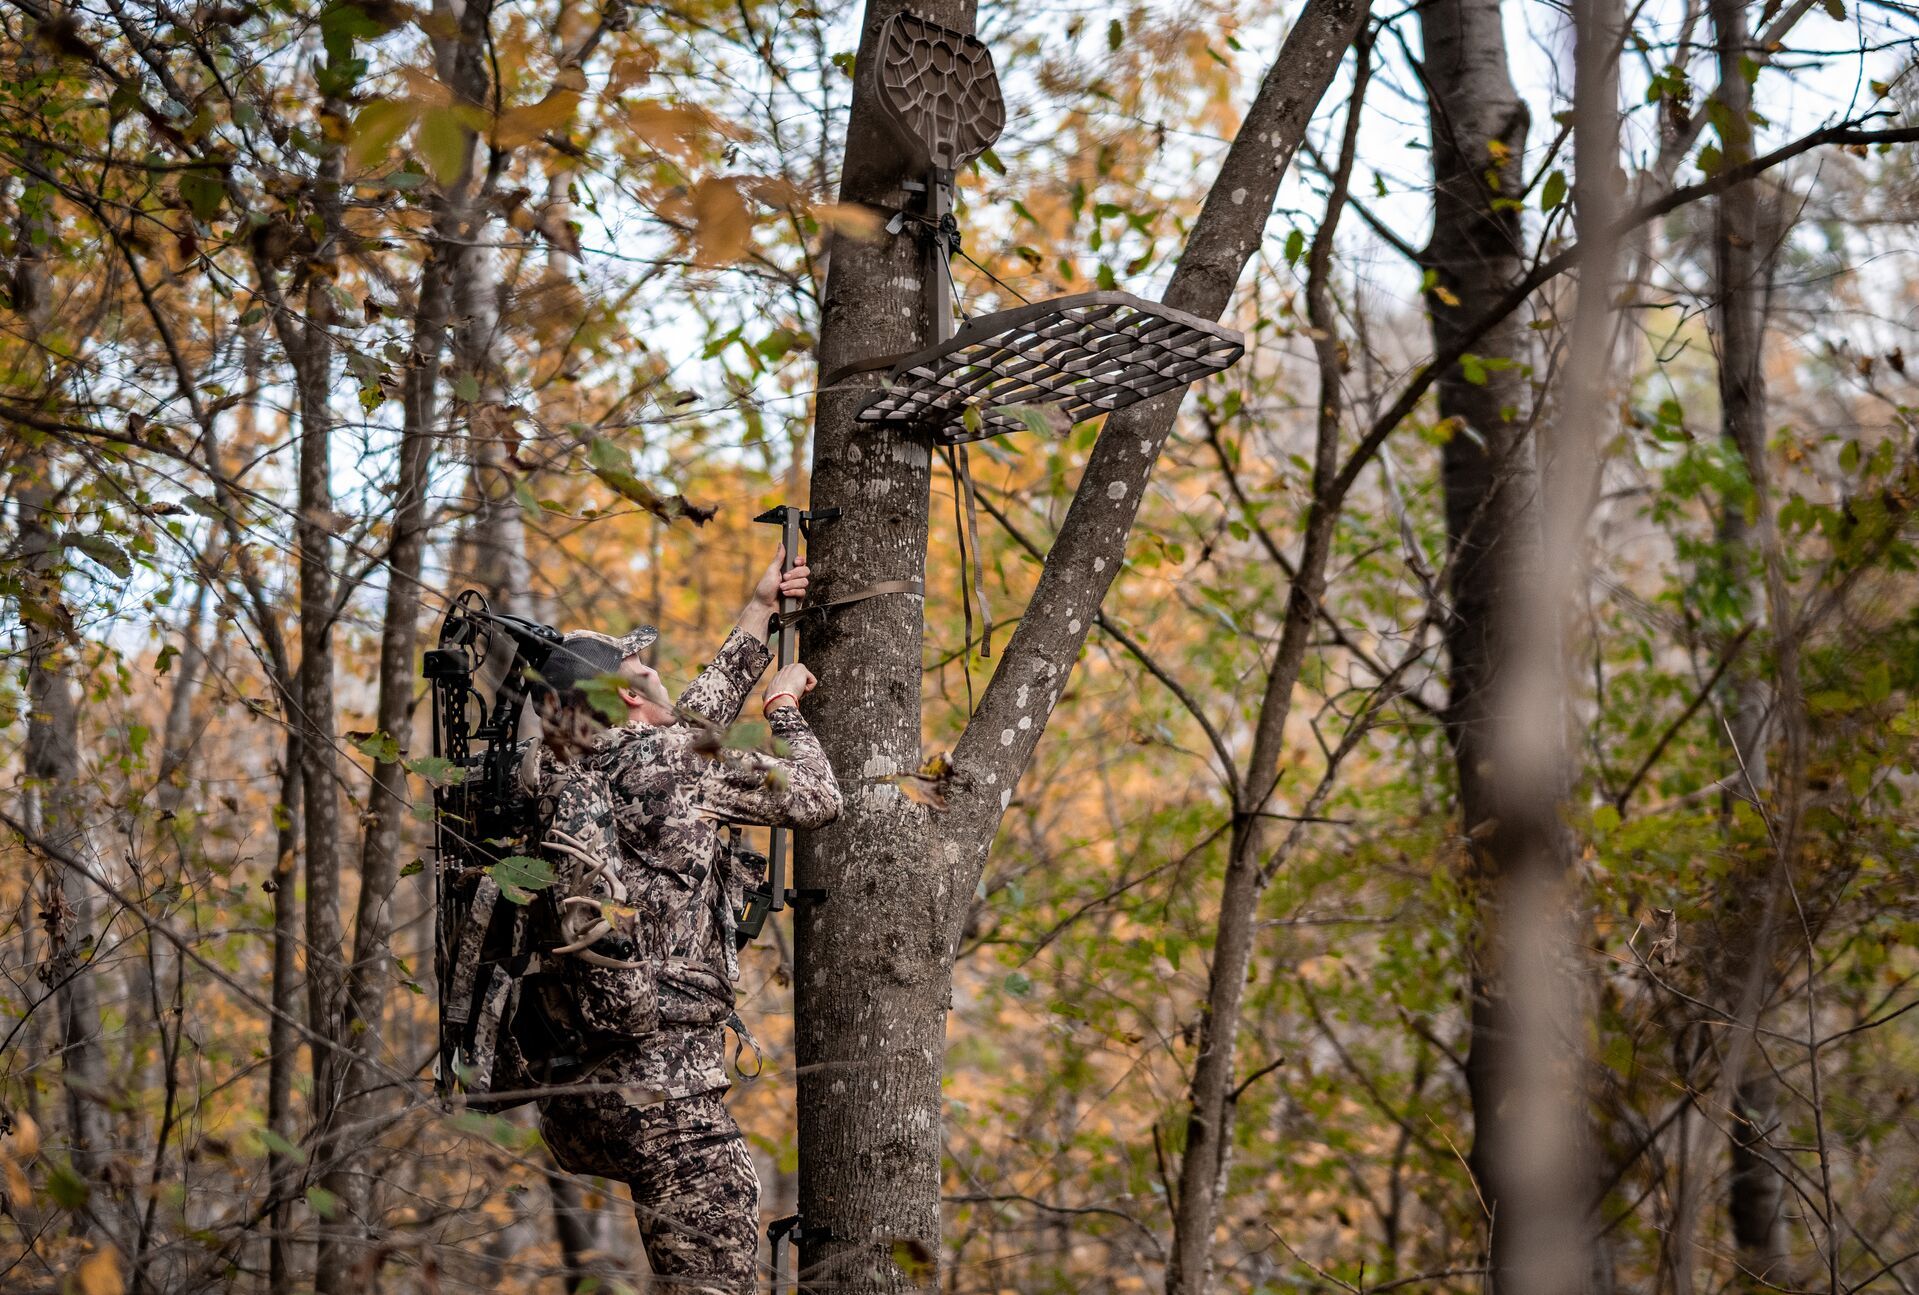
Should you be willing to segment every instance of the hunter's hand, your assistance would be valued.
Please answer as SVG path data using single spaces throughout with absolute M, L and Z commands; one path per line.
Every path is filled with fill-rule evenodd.
M 781 597 L 803 601 L 808 586 L 809 569 L 804 562 L 797 563 L 791 570 L 782 573 L 781 568 L 785 554 L 783 544 L 769 566 L 756 584 L 753 595 L 753 603 L 770 611 L 777 611 Z
M 780 668 L 769 683 L 765 692 L 762 705 L 763 714 L 769 714 L 777 709 L 797 705 L 799 699 L 817 687 L 817 680 L 807 667 L 798 662 Z

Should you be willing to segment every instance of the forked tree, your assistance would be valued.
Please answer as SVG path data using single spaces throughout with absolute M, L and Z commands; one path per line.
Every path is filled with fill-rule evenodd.
M 921 769 L 923 601 L 902 593 L 843 606 L 808 630 L 803 656 L 822 681 L 807 710 L 849 794 L 839 822 L 803 840 L 796 854 L 798 883 L 827 891 L 828 901 L 798 910 L 795 965 L 803 1269 L 843 1289 L 898 1289 L 925 1281 L 940 1249 L 941 1077 L 955 945 L 992 841 L 1122 561 L 1139 505 L 1184 393 L 1180 389 L 1124 409 L 1107 419 L 1022 617 L 953 752 L 940 809 L 903 794 L 896 779 Z M 1283 175 L 1369 11 L 1365 0 L 1309 0 L 1273 60 L 1215 177 L 1162 300 L 1204 320 L 1221 318 L 1262 235 Z M 810 550 L 823 601 L 889 582 L 923 582 L 930 519 L 931 447 L 925 438 L 856 421 L 881 379 L 871 372 L 830 384 L 819 396 L 812 467 L 812 508 L 840 508 L 841 518 L 817 530 Z M 818 355 L 823 375 L 922 348 L 935 335 L 921 283 L 926 257 L 916 237 L 837 244 L 826 286 Z M 891 209 L 910 208 L 909 171 L 879 106 L 875 81 L 880 28 L 904 7 L 895 0 L 870 0 L 864 16 L 839 200 Z M 974 6 L 942 0 L 913 11 L 956 32 L 973 31 Z M 1215 1035 L 1211 1063 L 1220 1102 L 1231 1088 L 1232 1030 Z M 1190 1134 L 1186 1154 L 1211 1156 L 1210 1145 Z

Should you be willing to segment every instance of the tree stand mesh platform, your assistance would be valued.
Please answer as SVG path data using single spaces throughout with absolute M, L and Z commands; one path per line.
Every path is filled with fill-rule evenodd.
M 951 339 L 893 364 L 886 389 L 860 409 L 858 421 L 907 428 L 928 434 L 941 444 L 959 444 L 1023 429 L 1030 424 L 1012 408 L 1052 406 L 1061 416 L 1047 420 L 1059 429 L 1125 407 L 1227 369 L 1245 353 L 1241 334 L 1193 315 L 1117 291 L 1099 291 L 1044 301 L 967 320 Z M 976 426 L 967 426 L 968 408 L 977 410 Z

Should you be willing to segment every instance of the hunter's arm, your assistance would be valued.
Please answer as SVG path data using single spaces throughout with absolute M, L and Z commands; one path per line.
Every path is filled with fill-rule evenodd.
M 771 659 L 771 653 L 763 638 L 749 633 L 743 613 L 742 624 L 734 627 L 714 658 L 680 695 L 677 706 L 697 713 L 723 728 L 728 727 L 737 719 L 749 693 Z
M 843 807 L 842 795 L 831 767 L 817 739 L 795 705 L 773 708 L 765 717 L 773 734 L 789 751 L 783 758 L 757 753 L 726 753 L 706 774 L 702 800 L 706 807 L 735 822 L 807 829 L 820 827 L 836 819 Z

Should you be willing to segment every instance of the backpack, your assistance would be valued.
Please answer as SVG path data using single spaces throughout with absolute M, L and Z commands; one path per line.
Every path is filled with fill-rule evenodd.
M 564 950 L 579 927 L 570 898 L 596 899 L 579 846 L 552 835 L 561 800 L 529 785 L 523 771 L 540 758 L 538 742 L 516 740 L 526 696 L 526 672 L 539 669 L 562 636 L 548 626 L 492 612 L 480 592 L 468 589 L 453 601 L 423 668 L 433 696 L 435 860 L 435 969 L 439 992 L 439 1037 L 434 1073 L 439 1096 L 463 1095 L 470 1106 L 499 1112 L 533 1100 L 542 1089 L 571 1082 L 605 1047 L 612 1002 L 621 990 L 634 999 L 632 977 L 594 966 L 597 992 L 582 992 L 576 968 L 594 965 Z M 493 652 L 509 651 L 490 705 L 475 683 Z M 627 1014 L 630 1024 L 644 1025 L 644 1010 Z M 592 954 L 619 962 L 617 941 L 609 954 Z
M 480 592 L 468 589 L 453 601 L 423 668 L 433 694 L 436 925 L 435 966 L 439 990 L 439 1043 L 434 1072 L 439 1096 L 463 1095 L 469 1105 L 498 1112 L 536 1099 L 542 1090 L 571 1083 L 608 1051 L 670 1025 L 734 1022 L 730 978 L 665 948 L 659 902 L 623 868 L 607 779 L 588 762 L 561 761 L 538 740 L 516 740 L 527 691 L 526 671 L 538 671 L 562 637 L 553 628 L 491 611 Z M 756 877 L 766 862 L 741 844 L 735 832 L 716 865 L 750 869 Z M 476 684 L 491 651 L 510 650 L 490 707 Z M 725 912 L 727 937 L 744 915 Z

